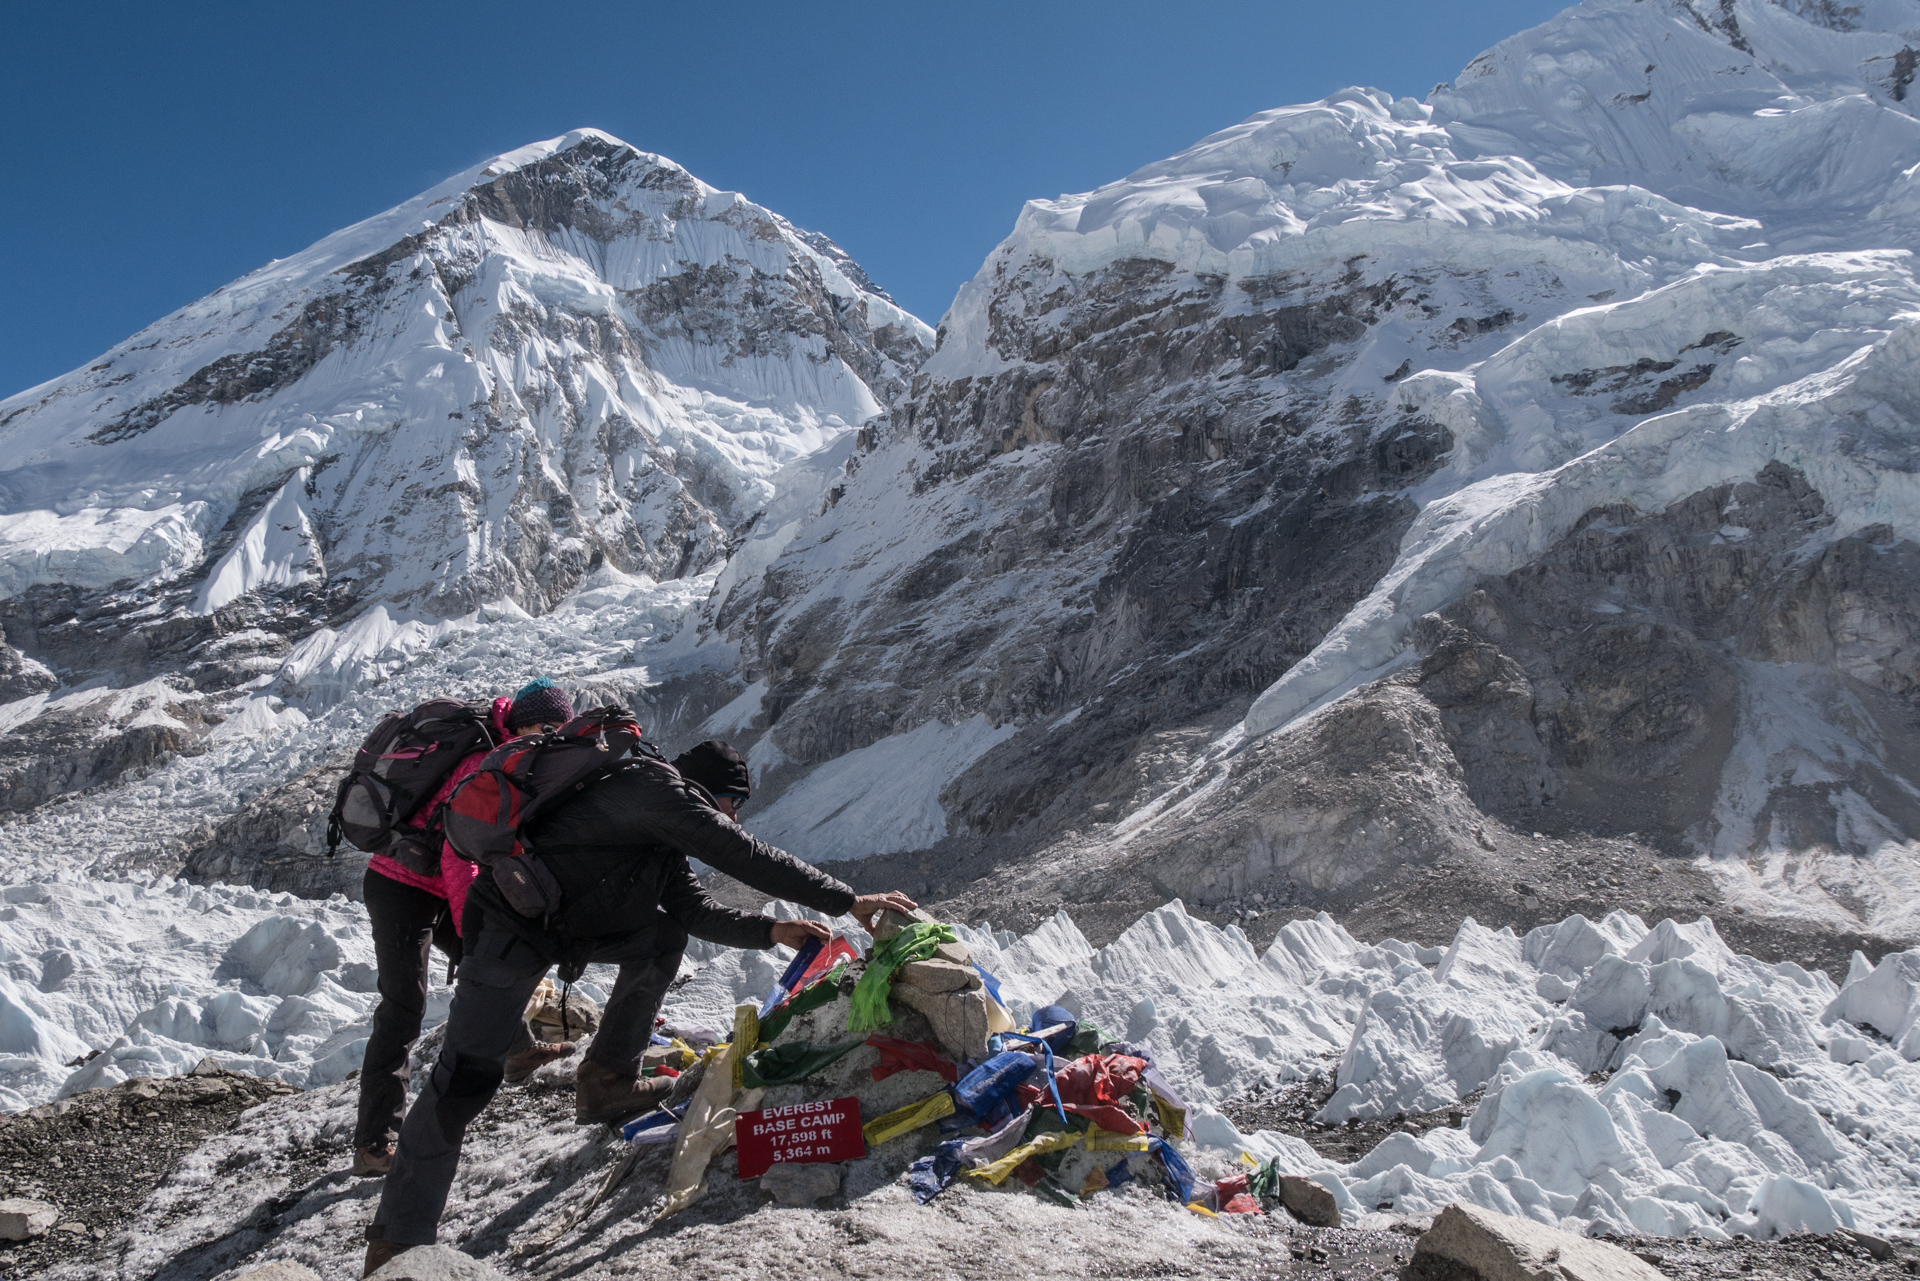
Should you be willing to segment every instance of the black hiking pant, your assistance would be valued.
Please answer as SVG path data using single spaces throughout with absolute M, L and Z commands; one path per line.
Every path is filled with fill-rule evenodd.
M 446 900 L 427 891 L 393 879 L 369 868 L 363 880 L 363 893 L 370 920 L 380 999 L 375 1010 L 361 1068 L 358 1114 L 354 1137 L 356 1149 L 385 1144 L 400 1127 L 410 1075 L 410 1053 L 420 1034 L 429 987 L 430 945 L 436 945 L 457 963 L 462 949 Z
M 486 1106 L 501 1083 L 505 1060 L 524 1031 L 523 1013 L 533 990 L 550 967 L 550 960 L 505 927 L 492 913 L 473 911 L 471 897 L 465 924 L 470 931 L 438 1062 L 406 1115 L 368 1239 L 414 1244 L 432 1244 L 456 1173 L 465 1130 Z M 650 926 L 596 942 L 588 961 L 619 965 L 618 976 L 587 1057 L 616 1073 L 636 1075 L 664 994 L 677 973 L 688 935 L 672 919 L 657 911 Z

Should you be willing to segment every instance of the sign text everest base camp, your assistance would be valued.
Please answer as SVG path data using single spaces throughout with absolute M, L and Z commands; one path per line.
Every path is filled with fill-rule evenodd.
M 738 1176 L 744 1179 L 758 1177 L 776 1164 L 795 1162 L 840 1162 L 865 1156 L 859 1100 L 851 1096 L 832 1100 L 804 1103 L 740 1113 L 736 1120 L 736 1142 L 738 1150 Z

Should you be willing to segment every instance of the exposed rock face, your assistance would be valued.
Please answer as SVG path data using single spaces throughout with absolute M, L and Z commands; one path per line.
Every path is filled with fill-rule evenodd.
M 1477 801 L 1503 815 L 1548 803 L 1580 813 L 1587 824 L 1649 827 L 1712 847 L 1733 815 L 1718 812 L 1718 781 L 1735 746 L 1743 679 L 1759 679 L 1748 664 L 1803 665 L 1825 669 L 1828 688 L 1847 691 L 1888 747 L 1913 734 L 1920 633 L 1920 548 L 1877 526 L 1808 550 L 1811 539 L 1832 522 L 1821 499 L 1798 474 L 1775 464 L 1744 485 L 1715 487 L 1649 516 L 1622 509 L 1597 509 L 1535 565 L 1486 583 L 1421 629 L 1422 692 L 1442 707 Z M 1885 800 L 1904 825 L 1920 817 L 1904 786 L 1876 776 L 1887 767 L 1914 784 L 1912 755 L 1895 750 L 1810 794 L 1830 798 L 1844 785 Z M 1827 844 L 1840 840 L 1830 805 L 1820 826 Z M 1802 812 L 1805 788 L 1770 803 Z M 1640 796 L 1638 814 L 1623 790 Z M 1741 846 L 1754 834 L 1728 834 Z
M 0 809 L 25 811 L 58 795 L 95 786 L 175 752 L 194 751 L 205 728 L 204 703 L 182 679 L 150 681 L 124 690 L 98 689 L 84 691 L 50 704 L 31 721 L 27 732 L 14 731 L 0 739 Z
M 1310 649 L 1386 567 L 1415 510 L 1399 493 L 1428 475 L 1453 442 L 1436 422 L 1387 412 L 1383 399 L 1335 392 L 1347 345 L 1389 318 L 1420 314 L 1420 290 L 1404 282 L 1270 278 L 1231 282 L 1128 259 L 1081 278 L 1033 261 L 1008 270 L 986 307 L 993 349 L 1013 367 L 989 377 L 922 375 L 894 412 L 890 433 L 864 439 L 842 498 L 759 582 L 740 586 L 717 613 L 720 626 L 744 644 L 747 679 L 765 680 L 767 783 L 935 718 L 952 725 L 977 716 L 1023 728 L 945 797 L 953 829 L 995 835 L 1106 803 L 1139 803 L 1163 785 L 1164 736 L 1233 718 L 1250 697 Z
M 1032 855 L 1000 892 L 1018 900 L 1138 903 L 1176 895 L 1197 906 L 1260 902 L 1344 907 L 1434 894 L 1436 873 L 1466 895 L 1462 908 L 1524 922 L 1542 910 L 1541 868 L 1512 865 L 1513 844 L 1542 828 L 1589 848 L 1577 889 L 1660 876 L 1662 860 L 1713 851 L 1761 872 L 1783 861 L 1792 888 L 1824 927 L 1900 937 L 1920 924 L 1873 869 L 1904 854 L 1889 834 L 1920 832 L 1920 713 L 1912 699 L 1920 549 L 1874 528 L 1820 545 L 1811 538 L 1831 522 L 1821 499 L 1796 472 L 1774 466 L 1744 484 L 1714 487 L 1652 514 L 1616 506 L 1591 512 L 1528 568 L 1487 580 L 1416 627 L 1416 662 L 1206 766 L 1204 750 L 1135 832 L 1075 831 Z M 1670 869 L 1654 900 L 1705 906 L 1720 896 L 1681 864 Z
M 337 892 L 359 900 L 367 856 L 343 844 L 336 856 L 327 858 L 326 831 L 337 787 L 351 759 L 305 772 L 284 786 L 250 802 L 206 832 L 192 835 L 193 847 L 178 874 L 196 882 L 220 881 L 322 899 Z
M 4 640 L 4 632 L 0 630 L 0 702 L 11 702 L 56 689 L 60 681 L 45 666 L 26 656 Z
M 1470 791 L 1485 810 L 1521 826 L 1529 809 L 1553 808 L 1557 823 L 1608 836 L 1632 831 L 1676 853 L 1699 850 L 1762 867 L 1784 857 L 1788 881 L 1807 899 L 1828 899 L 1828 916 L 1902 934 L 1920 924 L 1905 904 L 1864 883 L 1858 863 L 1888 855 L 1888 837 L 1920 832 L 1920 722 L 1915 667 L 1920 641 L 1920 547 L 1881 526 L 1830 541 L 1816 537 L 1833 519 L 1799 474 L 1775 464 L 1745 483 L 1701 491 L 1657 514 L 1598 509 L 1534 565 L 1486 583 L 1422 626 L 1422 692 L 1439 704 Z

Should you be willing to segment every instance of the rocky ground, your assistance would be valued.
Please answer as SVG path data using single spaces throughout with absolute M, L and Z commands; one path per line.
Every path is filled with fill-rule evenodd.
M 0 1242 L 0 1275 L 21 1278 L 39 1275 L 57 1263 L 88 1258 L 130 1225 L 143 1197 L 164 1179 L 180 1157 L 214 1135 L 227 1131 L 239 1114 L 258 1103 L 296 1091 L 279 1081 L 223 1071 L 209 1064 L 192 1076 L 134 1079 L 110 1089 L 88 1091 L 16 1115 L 0 1116 L 0 1164 L 6 1197 L 40 1200 L 58 1207 L 60 1217 L 51 1231 L 23 1242 Z
M 61 1205 L 63 1226 L 31 1242 L 0 1246 L 5 1276 L 38 1276 L 60 1265 L 61 1275 L 212 1281 L 247 1261 L 325 1250 L 314 1262 L 328 1275 L 352 1276 L 359 1245 L 334 1219 L 364 1220 L 378 1184 L 347 1176 L 345 1134 L 269 1156 L 273 1169 L 233 1170 L 232 1178 L 257 1186 L 257 1205 L 204 1240 L 183 1241 L 156 1267 L 126 1265 L 146 1258 L 128 1232 L 179 1233 L 181 1213 L 146 1214 L 145 1196 L 193 1149 L 250 1128 L 289 1133 L 310 1105 L 277 1082 L 218 1072 L 207 1076 L 131 1082 L 0 1121 L 0 1151 L 11 1195 L 37 1195 Z M 715 1163 L 710 1198 L 674 1221 L 637 1232 L 666 1172 L 668 1151 L 648 1148 L 603 1202 L 569 1227 L 588 1187 L 603 1185 L 619 1147 L 570 1124 L 571 1078 L 562 1064 L 499 1096 L 472 1132 L 476 1165 L 494 1159 L 492 1148 L 523 1144 L 529 1130 L 569 1135 L 565 1159 L 541 1162 L 528 1196 L 460 1245 L 511 1275 L 683 1277 L 697 1265 L 708 1275 L 746 1276 L 777 1261 L 786 1276 L 884 1275 L 912 1249 L 866 1201 L 888 1198 L 885 1188 L 832 1197 L 811 1210 L 771 1206 L 756 1186 L 736 1180 L 730 1154 Z M 1340 1278 L 1346 1281 L 1439 1281 L 1414 1263 L 1420 1221 L 1382 1231 L 1312 1228 L 1279 1214 L 1187 1222 L 1145 1198 L 1104 1196 L 1077 1210 L 1061 1210 L 1032 1197 L 962 1188 L 941 1197 L 909 1235 L 934 1231 L 948 1276 L 988 1279 L 1060 1275 L 1071 1251 L 1076 1275 L 1110 1278 Z M 1802 1236 L 1775 1242 L 1705 1242 L 1641 1238 L 1616 1241 L 1672 1278 L 1888 1279 L 1920 1274 L 1920 1248 L 1865 1239 Z M 1325 1154 L 1350 1161 L 1397 1128 L 1420 1130 L 1454 1121 L 1445 1111 L 1345 1127 L 1320 1127 L 1303 1118 L 1318 1088 L 1309 1084 L 1240 1099 L 1227 1109 L 1236 1122 L 1299 1133 Z M 1128 1232 L 1163 1235 L 1166 1250 L 1145 1239 L 1132 1252 L 1118 1246 Z M 559 1239 L 551 1251 L 528 1249 L 527 1241 L 550 1233 Z M 351 1094 L 351 1085 L 327 1089 L 336 1110 Z M 241 1123 L 241 1113 L 261 1101 L 271 1105 Z M 216 1197 L 246 1202 L 229 1188 Z

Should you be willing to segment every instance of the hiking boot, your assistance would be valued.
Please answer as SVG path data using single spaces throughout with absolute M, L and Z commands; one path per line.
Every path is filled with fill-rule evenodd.
M 403 1252 L 415 1248 L 413 1243 L 407 1243 L 382 1240 L 375 1240 L 368 1243 L 362 1274 L 363 1279 L 371 1275 L 381 1267 Z
M 585 1059 L 576 1073 L 576 1122 L 580 1124 L 615 1123 L 652 1110 L 664 1103 L 674 1086 L 674 1079 L 665 1077 L 641 1078 L 614 1072 L 591 1059 Z
M 577 1046 L 571 1042 L 553 1043 L 535 1040 L 526 1048 L 507 1056 L 504 1062 L 503 1083 L 508 1084 L 519 1084 L 529 1077 L 540 1067 L 571 1055 Z
M 393 1160 L 393 1149 L 391 1143 L 382 1143 L 356 1148 L 350 1173 L 356 1177 L 382 1177 L 390 1171 Z

